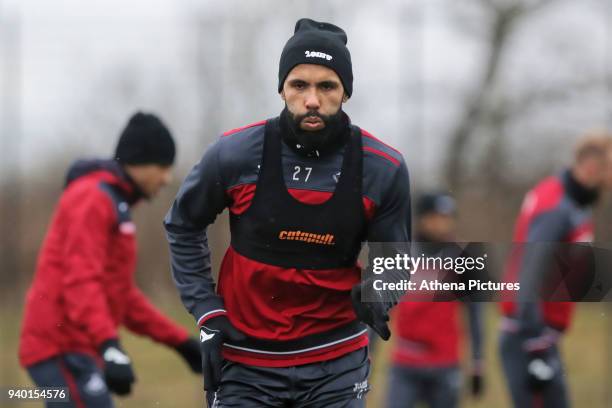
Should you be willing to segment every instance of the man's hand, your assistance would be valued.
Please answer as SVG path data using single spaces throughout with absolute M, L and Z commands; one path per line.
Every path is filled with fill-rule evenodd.
M 209 392 L 213 392 L 217 390 L 220 384 L 222 363 L 221 346 L 225 340 L 238 341 L 245 340 L 245 335 L 237 330 L 225 316 L 219 316 L 211 319 L 204 324 L 200 329 L 200 347 L 202 358 L 202 368 L 204 376 L 204 389 Z
M 99 351 L 104 363 L 104 371 L 105 381 L 110 391 L 114 392 L 118 395 L 126 395 L 130 393 L 132 384 L 135 382 L 135 376 L 131 366 L 131 360 L 121 348 L 117 339 L 110 339 L 101 344 Z
M 484 391 L 484 378 L 481 373 L 472 372 L 470 376 L 471 395 L 475 398 L 480 398 Z
M 552 381 L 555 376 L 556 372 L 555 368 L 548 353 L 543 352 L 529 354 L 527 363 L 528 383 L 529 388 L 534 391 L 540 391 L 546 388 Z
M 175 349 L 186 362 L 194 373 L 202 373 L 202 358 L 199 341 L 193 338 L 186 339 L 187 340 L 175 347 Z
M 474 360 L 470 369 L 470 391 L 471 395 L 475 398 L 480 398 L 484 392 L 485 384 L 483 372 L 483 363 L 479 360 Z
M 388 311 L 389 307 L 388 303 L 383 302 L 382 298 L 378 301 L 362 301 L 362 284 L 356 284 L 351 291 L 351 298 L 353 307 L 358 319 L 372 328 L 382 339 L 386 341 L 390 338 L 391 334 L 387 323 L 389 319 Z

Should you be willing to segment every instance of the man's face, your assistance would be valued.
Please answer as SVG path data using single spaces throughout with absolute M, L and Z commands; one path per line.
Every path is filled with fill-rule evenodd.
M 454 216 L 434 212 L 425 214 L 418 219 L 418 225 L 420 232 L 435 241 L 442 242 L 452 241 L 455 231 L 456 222 Z
M 340 109 L 343 101 L 347 100 L 341 81 L 335 71 L 327 67 L 314 64 L 299 64 L 290 71 L 284 83 L 281 96 L 285 102 L 290 113 L 297 118 L 303 117 L 299 123 L 300 128 L 305 131 L 320 131 L 326 126 L 324 120 L 318 115 L 329 116 L 336 114 Z
M 164 166 L 156 164 L 147 164 L 143 165 L 138 165 L 126 166 L 127 172 L 147 198 L 152 198 L 158 194 L 161 189 L 172 181 L 172 166 Z
M 576 171 L 581 175 L 580 182 L 589 188 L 606 188 L 611 180 L 609 180 L 611 171 L 609 166 L 612 166 L 606 156 L 599 155 L 595 155 L 585 158 L 576 165 Z

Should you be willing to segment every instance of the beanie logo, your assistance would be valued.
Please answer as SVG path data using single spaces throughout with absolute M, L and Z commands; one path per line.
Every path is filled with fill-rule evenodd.
M 305 51 L 305 57 L 308 58 L 320 58 L 325 59 L 329 61 L 333 59 L 334 58 L 330 55 L 322 52 L 316 51 Z

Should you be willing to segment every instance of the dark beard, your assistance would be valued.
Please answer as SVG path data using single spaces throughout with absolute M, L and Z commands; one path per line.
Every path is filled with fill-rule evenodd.
M 601 194 L 600 188 L 597 187 L 593 188 L 589 188 L 584 186 L 577 181 L 573 175 L 571 170 L 566 170 L 565 175 L 565 184 L 567 189 L 568 195 L 574 199 L 580 206 L 586 206 L 593 205 L 599 198 Z
M 300 154 L 310 156 L 320 156 L 335 150 L 346 142 L 349 132 L 349 123 L 347 115 L 340 109 L 334 115 L 323 115 L 315 111 L 310 111 L 302 115 L 295 115 L 285 106 L 280 118 L 280 124 L 285 142 L 293 149 Z M 324 122 L 325 126 L 323 129 L 315 131 L 305 131 L 300 126 L 300 124 L 305 117 L 318 117 Z

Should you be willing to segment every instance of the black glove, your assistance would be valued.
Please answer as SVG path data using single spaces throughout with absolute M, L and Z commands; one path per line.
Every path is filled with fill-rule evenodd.
M 482 395 L 484 388 L 484 380 L 483 376 L 479 373 L 472 372 L 470 377 L 471 389 L 471 395 L 476 398 L 478 398 Z
M 538 352 L 536 353 L 530 353 L 528 357 L 527 369 L 528 379 L 528 385 L 531 390 L 536 391 L 540 391 L 546 388 L 552 381 L 555 376 L 556 372 L 555 368 L 552 363 L 549 353 L 545 352 Z
M 484 392 L 485 384 L 483 372 L 483 362 L 479 359 L 475 359 L 472 361 L 472 365 L 469 371 L 470 385 L 470 391 L 471 395 L 475 398 L 481 397 Z
M 135 382 L 135 376 L 131 366 L 131 360 L 121 348 L 117 339 L 110 339 L 101 344 L 99 351 L 104 363 L 104 371 L 105 381 L 110 391 L 114 392 L 118 395 L 126 395 L 130 393 L 132 384 Z
M 227 340 L 236 341 L 241 341 L 245 339 L 245 335 L 237 330 L 230 322 L 226 316 L 217 316 L 207 321 L 200 329 L 200 347 L 202 358 L 202 367 L 204 379 L 204 389 L 209 392 L 213 392 L 217 390 L 220 384 L 222 363 L 221 348 L 222 344 Z
M 199 341 L 193 338 L 187 339 L 187 340 L 175 347 L 175 349 L 186 362 L 194 373 L 202 373 L 202 359 Z
M 351 298 L 353 307 L 358 319 L 372 328 L 382 339 L 386 341 L 390 338 L 391 334 L 387 324 L 389 320 L 388 311 L 392 305 L 388 302 L 384 302 L 377 290 L 372 292 L 372 296 L 377 296 L 379 300 L 375 301 L 361 301 L 364 282 L 363 284 L 356 284 L 351 291 Z

